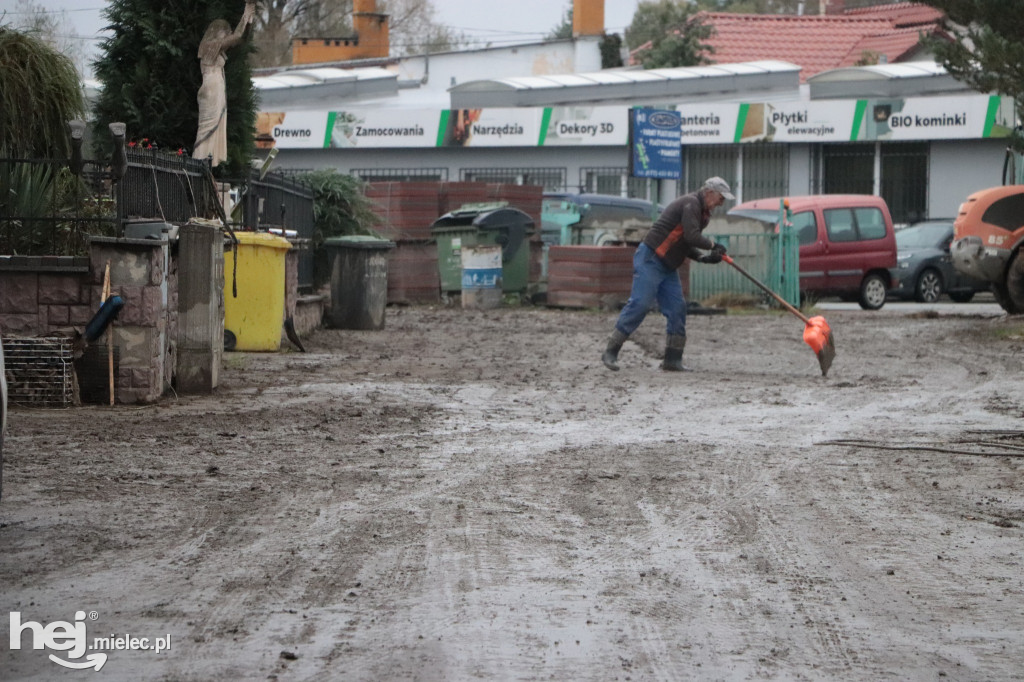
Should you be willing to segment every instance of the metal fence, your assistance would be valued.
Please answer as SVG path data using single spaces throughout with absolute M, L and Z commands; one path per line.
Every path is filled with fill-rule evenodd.
M 195 217 L 216 218 L 216 189 L 209 174 L 206 162 L 183 155 L 171 154 L 156 150 L 127 149 L 128 166 L 123 178 L 116 185 L 118 216 L 121 220 L 146 219 L 159 219 L 165 222 L 184 223 Z
M 773 232 L 758 234 L 721 234 L 707 235 L 713 240 L 723 244 L 735 262 L 791 304 L 799 308 L 799 243 L 794 231 L 790 225 L 783 230 L 781 235 Z M 727 265 L 709 266 L 695 265 L 690 268 L 690 298 L 698 302 L 720 294 L 750 294 L 762 298 L 763 292 L 735 269 Z
M 32 255 L 85 255 L 90 236 L 122 236 L 125 220 L 149 219 L 183 223 L 194 217 L 215 217 L 216 192 L 203 161 L 152 150 L 127 149 L 125 173 L 118 179 L 106 161 L 85 160 L 80 174 L 73 173 L 66 159 L 0 159 L 0 252 L 7 254 Z
M 221 196 L 206 161 L 158 150 L 126 149 L 127 164 L 122 177 L 117 178 L 105 161 L 85 161 L 81 174 L 73 174 L 66 159 L 0 159 L 0 253 L 27 255 L 86 255 L 89 236 L 123 236 L 125 221 L 150 220 L 182 224 L 195 217 L 213 219 L 220 217 Z M 263 177 L 253 169 L 248 177 L 228 182 L 239 187 L 241 210 L 238 220 L 246 230 L 274 230 L 293 238 L 299 250 L 299 290 L 313 289 L 312 237 L 314 232 L 313 191 L 306 185 L 273 172 Z
M 247 178 L 233 181 L 241 190 L 240 202 L 242 209 L 241 221 L 244 229 L 255 231 L 272 231 L 288 238 L 298 250 L 298 284 L 300 292 L 310 292 L 314 287 L 314 264 L 313 241 L 315 228 L 314 207 L 314 194 L 311 188 L 299 181 L 274 173 L 261 177 L 258 171 L 252 170 Z
M 85 255 L 89 235 L 117 236 L 119 224 L 116 215 L 116 202 L 109 172 L 102 164 L 86 161 L 80 176 L 72 173 L 65 159 L 24 159 L 0 158 L 0 253 L 24 255 Z

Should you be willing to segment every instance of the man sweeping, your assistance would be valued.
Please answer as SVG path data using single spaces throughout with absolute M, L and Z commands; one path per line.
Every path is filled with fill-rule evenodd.
M 655 302 L 666 319 L 667 339 L 662 369 L 668 371 L 684 371 L 682 359 L 686 341 L 685 329 L 687 308 L 677 270 L 688 257 L 703 263 L 721 263 L 726 247 L 713 242 L 702 234 L 709 222 L 712 210 L 734 197 L 727 182 L 719 177 L 710 177 L 698 191 L 677 198 L 666 207 L 650 229 L 634 255 L 634 271 L 630 297 L 621 312 L 602 356 L 603 363 L 610 370 L 618 370 L 618 354 L 624 342 L 639 326 Z

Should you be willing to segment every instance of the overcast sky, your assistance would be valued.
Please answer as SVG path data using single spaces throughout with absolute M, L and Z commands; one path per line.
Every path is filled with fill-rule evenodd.
M 565 11 L 570 5 L 570 0 L 431 0 L 436 10 L 435 20 L 471 37 L 489 41 L 496 45 L 524 42 L 540 39 L 560 23 Z M 56 12 L 64 11 L 69 31 L 66 39 L 82 43 L 87 54 L 94 54 L 105 21 L 100 12 L 107 3 L 103 0 L 34 0 L 38 4 Z M 608 32 L 621 34 L 631 20 L 639 0 L 605 0 L 605 27 Z M 8 13 L 7 20 L 17 19 L 14 13 L 22 9 L 16 0 L 0 0 L 0 14 Z

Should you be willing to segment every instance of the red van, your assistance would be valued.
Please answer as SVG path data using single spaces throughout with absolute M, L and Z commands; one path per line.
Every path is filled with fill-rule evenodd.
M 893 222 L 885 200 L 875 195 L 814 195 L 787 198 L 791 216 L 790 221 L 798 236 L 799 246 L 801 296 L 837 296 L 845 300 L 857 300 L 865 310 L 878 310 L 884 305 L 887 291 L 893 286 L 890 270 L 897 265 L 897 252 Z M 755 219 L 775 226 L 778 220 L 780 197 L 744 202 L 731 209 L 727 215 Z

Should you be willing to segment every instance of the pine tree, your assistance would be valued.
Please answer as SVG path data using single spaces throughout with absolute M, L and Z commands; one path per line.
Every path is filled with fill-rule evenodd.
M 108 140 L 107 124 L 116 121 L 126 122 L 128 140 L 146 141 L 162 149 L 184 149 L 190 156 L 196 137 L 198 114 L 197 94 L 203 80 L 196 52 L 207 26 L 215 19 L 225 19 L 233 27 L 237 25 L 245 6 L 244 0 L 112 0 L 104 13 L 114 34 L 101 44 L 102 56 L 96 61 L 96 76 L 102 83 L 102 90 L 95 107 L 95 140 Z M 254 152 L 254 129 L 257 105 L 248 58 L 253 49 L 250 30 L 244 43 L 228 51 L 225 71 L 228 111 L 227 129 L 228 159 L 217 167 L 218 174 L 237 176 L 247 167 Z
M 1018 116 L 1024 109 L 1024 17 L 1019 2 L 1007 2 L 1003 0 L 924 0 L 925 4 L 944 11 L 949 19 L 948 28 L 955 38 L 953 43 L 938 37 L 926 38 L 927 43 L 935 50 L 936 58 L 953 76 L 980 91 L 997 93 L 1014 98 Z M 1018 150 L 1024 150 L 1024 138 L 1017 134 L 1012 142 Z

